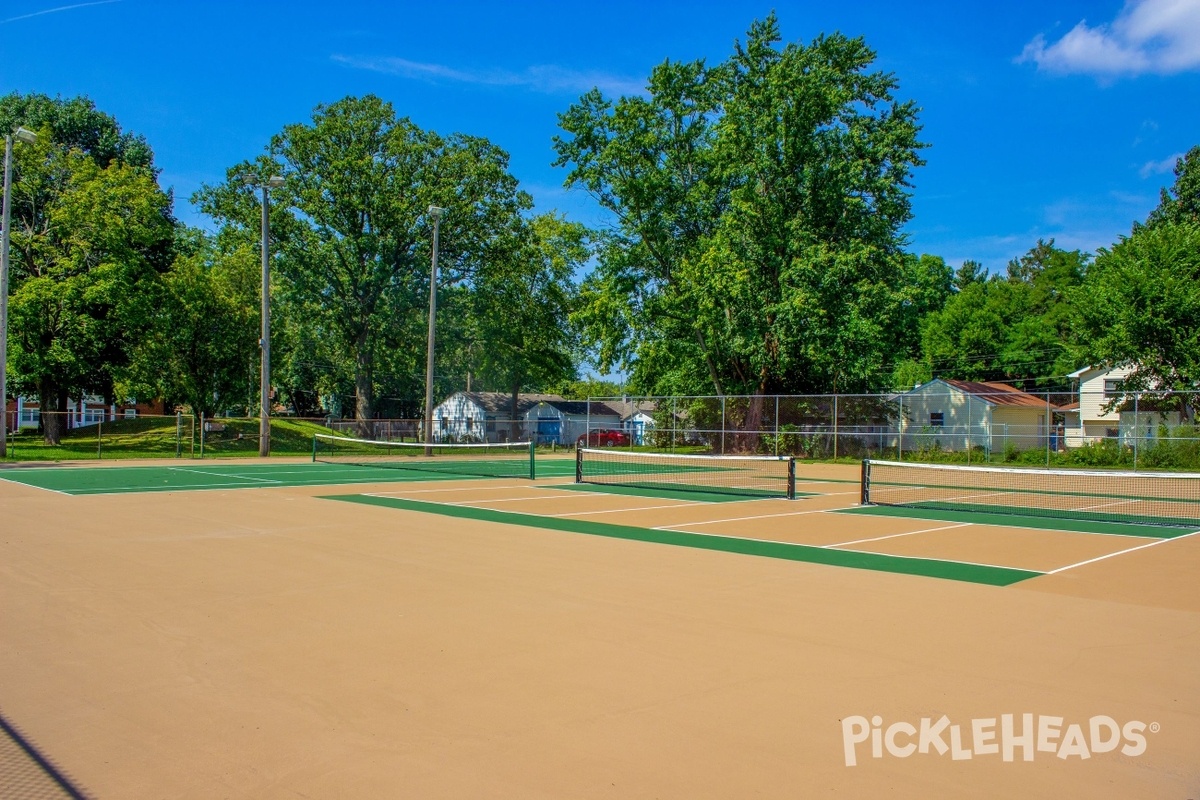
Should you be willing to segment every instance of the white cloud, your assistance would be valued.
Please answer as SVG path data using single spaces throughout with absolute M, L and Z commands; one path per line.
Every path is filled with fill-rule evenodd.
M 1173 171 L 1178 160 L 1184 157 L 1184 153 L 1180 152 L 1171 155 L 1161 160 L 1147 162 L 1140 168 L 1139 173 L 1140 177 L 1144 179 L 1152 175 L 1170 173 Z
M 1057 42 L 1049 43 L 1040 33 L 1031 40 L 1016 59 L 1018 63 L 1035 62 L 1039 70 L 1060 74 L 1083 73 L 1106 79 L 1150 73 L 1173 74 L 1200 68 L 1200 0 L 1130 0 L 1111 23 L 1089 26 L 1086 20 L 1081 21 Z
M 368 70 L 401 77 L 428 80 L 443 80 L 490 86 L 513 86 L 545 93 L 583 93 L 597 86 L 608 95 L 631 95 L 644 93 L 644 82 L 599 72 L 581 72 L 550 65 L 531 66 L 519 72 L 498 69 L 482 71 L 462 70 L 440 64 L 416 62 L 396 57 L 363 57 L 334 54 L 331 60 L 352 68 Z

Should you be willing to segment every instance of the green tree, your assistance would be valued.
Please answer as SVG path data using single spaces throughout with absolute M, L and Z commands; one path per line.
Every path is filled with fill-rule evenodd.
M 523 390 L 540 390 L 576 377 L 572 353 L 577 349 L 569 316 L 574 303 L 574 274 L 590 256 L 585 227 L 551 214 L 535 217 L 524 227 L 509 254 L 475 279 L 471 295 L 471 325 L 474 336 L 473 361 L 482 380 L 507 389 L 512 397 L 511 418 L 517 419 L 518 394 Z
M 1151 225 L 1172 222 L 1176 223 L 1185 222 L 1200 224 L 1200 145 L 1192 147 L 1182 158 L 1177 160 L 1174 170 L 1176 179 L 1171 189 L 1161 189 L 1160 205 L 1150 214 L 1146 224 Z
M 895 78 L 870 69 L 875 54 L 860 40 L 834 35 L 780 47 L 777 22 L 773 15 L 751 27 L 746 42 L 722 65 L 666 62 L 652 70 L 648 98 L 624 97 L 614 103 L 591 91 L 559 118 L 566 135 L 555 139 L 559 165 L 571 167 L 566 184 L 584 187 L 615 215 L 619 226 L 603 243 L 598 267 L 583 287 L 577 320 L 598 351 L 600 369 L 626 366 L 638 391 L 764 394 L 777 391 L 851 391 L 875 385 L 904 317 L 902 226 L 910 216 L 907 182 L 911 169 L 920 164 L 915 105 L 894 100 Z M 746 426 L 757 423 L 752 408 Z
M 508 155 L 485 139 L 459 134 L 443 137 L 396 116 L 391 105 L 371 95 L 317 107 L 309 124 L 290 125 L 272 139 L 265 157 L 231 168 L 226 185 L 202 188 L 197 197 L 202 209 L 222 222 L 227 237 L 257 238 L 259 208 L 253 190 L 242 184 L 242 175 L 284 174 L 287 185 L 272 192 L 272 237 L 278 240 L 277 274 L 282 278 L 281 296 L 296 314 L 309 314 L 337 370 L 352 375 L 358 419 L 373 417 L 378 390 L 416 397 L 423 382 L 424 323 L 428 291 L 431 227 L 425 210 L 433 204 L 447 209 L 440 226 L 439 282 L 451 298 L 455 286 L 471 282 L 487 271 L 495 253 L 505 250 L 531 201 L 508 172 Z
M 971 278 L 960 282 L 961 288 L 947 299 L 942 309 L 928 314 L 921 322 L 922 356 L 931 376 L 976 380 L 1019 381 L 1031 385 L 1059 385 L 1077 365 L 1074 344 L 1077 336 L 1070 316 L 1070 296 L 1086 275 L 1090 257 L 1080 251 L 1065 251 L 1054 246 L 1054 241 L 1039 241 L 1028 253 L 1008 263 L 1006 277 L 995 276 L 981 281 L 977 270 L 959 269 L 960 275 Z
M 962 291 L 968 286 L 974 283 L 979 283 L 987 280 L 987 271 L 981 263 L 973 260 L 965 260 L 954 274 L 953 285 L 954 291 Z
M 1151 390 L 1175 399 L 1185 420 L 1195 419 L 1194 392 L 1200 384 L 1200 224 L 1164 220 L 1136 228 L 1111 249 L 1101 249 L 1082 286 L 1074 295 L 1074 318 L 1079 328 L 1085 354 L 1094 364 L 1135 366 L 1135 370 L 1124 382 L 1131 389 Z
M 158 188 L 150 153 L 143 140 L 122 133 L 113 119 L 97 110 L 85 99 L 63 101 L 37 96 L 10 95 L 0 100 L 0 126 L 18 124 L 38 129 L 38 142 L 15 149 L 10 315 L 10 359 L 16 391 L 38 394 L 43 410 L 61 412 L 43 416 L 43 431 L 47 442 L 56 443 L 62 434 L 67 398 L 95 393 L 113 401 L 127 383 L 133 348 L 153 324 L 153 287 L 170 260 L 173 226 L 169 197 Z
M 155 323 L 138 344 L 133 371 L 136 380 L 171 401 L 184 402 L 195 413 L 209 415 L 245 404 L 248 396 L 257 397 L 260 274 L 257 250 L 245 245 L 231 252 L 220 252 L 214 240 L 197 230 L 180 228 L 178 254 L 169 272 L 164 274 L 155 304 Z

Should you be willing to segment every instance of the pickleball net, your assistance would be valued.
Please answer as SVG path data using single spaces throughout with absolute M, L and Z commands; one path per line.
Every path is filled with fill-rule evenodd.
M 795 499 L 795 479 L 794 458 L 789 456 L 727 456 L 650 453 L 609 448 L 578 448 L 576 454 L 576 482 L 582 483 L 667 491 L 679 490 L 764 498 L 774 497 Z
M 999 514 L 1122 523 L 1160 525 L 1200 529 L 1200 474 L 1004 468 L 865 460 L 862 467 L 862 504 L 985 514 Z
M 471 477 L 514 478 L 534 479 L 535 475 L 535 448 L 531 442 L 450 444 L 379 441 L 323 434 L 314 434 L 312 460 L 316 462 L 380 468 L 403 469 Z

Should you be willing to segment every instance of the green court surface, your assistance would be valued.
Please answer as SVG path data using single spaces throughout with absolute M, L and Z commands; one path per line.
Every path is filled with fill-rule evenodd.
M 65 494 L 76 495 L 222 489 L 286 487 L 367 483 L 487 479 L 441 471 L 441 464 L 436 471 L 417 469 L 411 463 L 400 466 L 367 466 L 315 463 L 269 464 L 211 464 L 195 461 L 183 461 L 160 465 L 129 467 L 19 467 L 0 469 L 0 479 Z M 574 474 L 574 460 L 546 458 L 537 462 L 538 477 L 562 477 Z
M 352 494 L 321 497 L 321 499 L 355 503 L 467 519 L 582 534 L 836 566 L 939 578 L 996 586 L 1006 586 L 1044 574 L 1036 571 L 939 559 L 906 557 L 847 550 L 836 550 L 817 546 L 613 524 L 561 517 L 551 517 L 468 506 L 454 505 L 384 496 Z

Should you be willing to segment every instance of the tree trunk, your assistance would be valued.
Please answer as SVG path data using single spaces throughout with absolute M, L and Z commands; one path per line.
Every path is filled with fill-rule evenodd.
M 66 429 L 67 396 L 65 391 L 59 389 L 52 380 L 45 378 L 40 382 L 39 391 L 39 405 L 42 411 L 40 415 L 44 440 L 45 444 L 55 446 L 60 445 L 62 436 Z
M 356 416 L 358 436 L 365 438 L 371 438 L 372 433 L 371 429 L 373 414 L 373 392 L 370 349 L 366 341 L 365 331 L 358 339 L 355 356 L 355 364 Z M 431 409 L 426 411 L 431 414 Z

